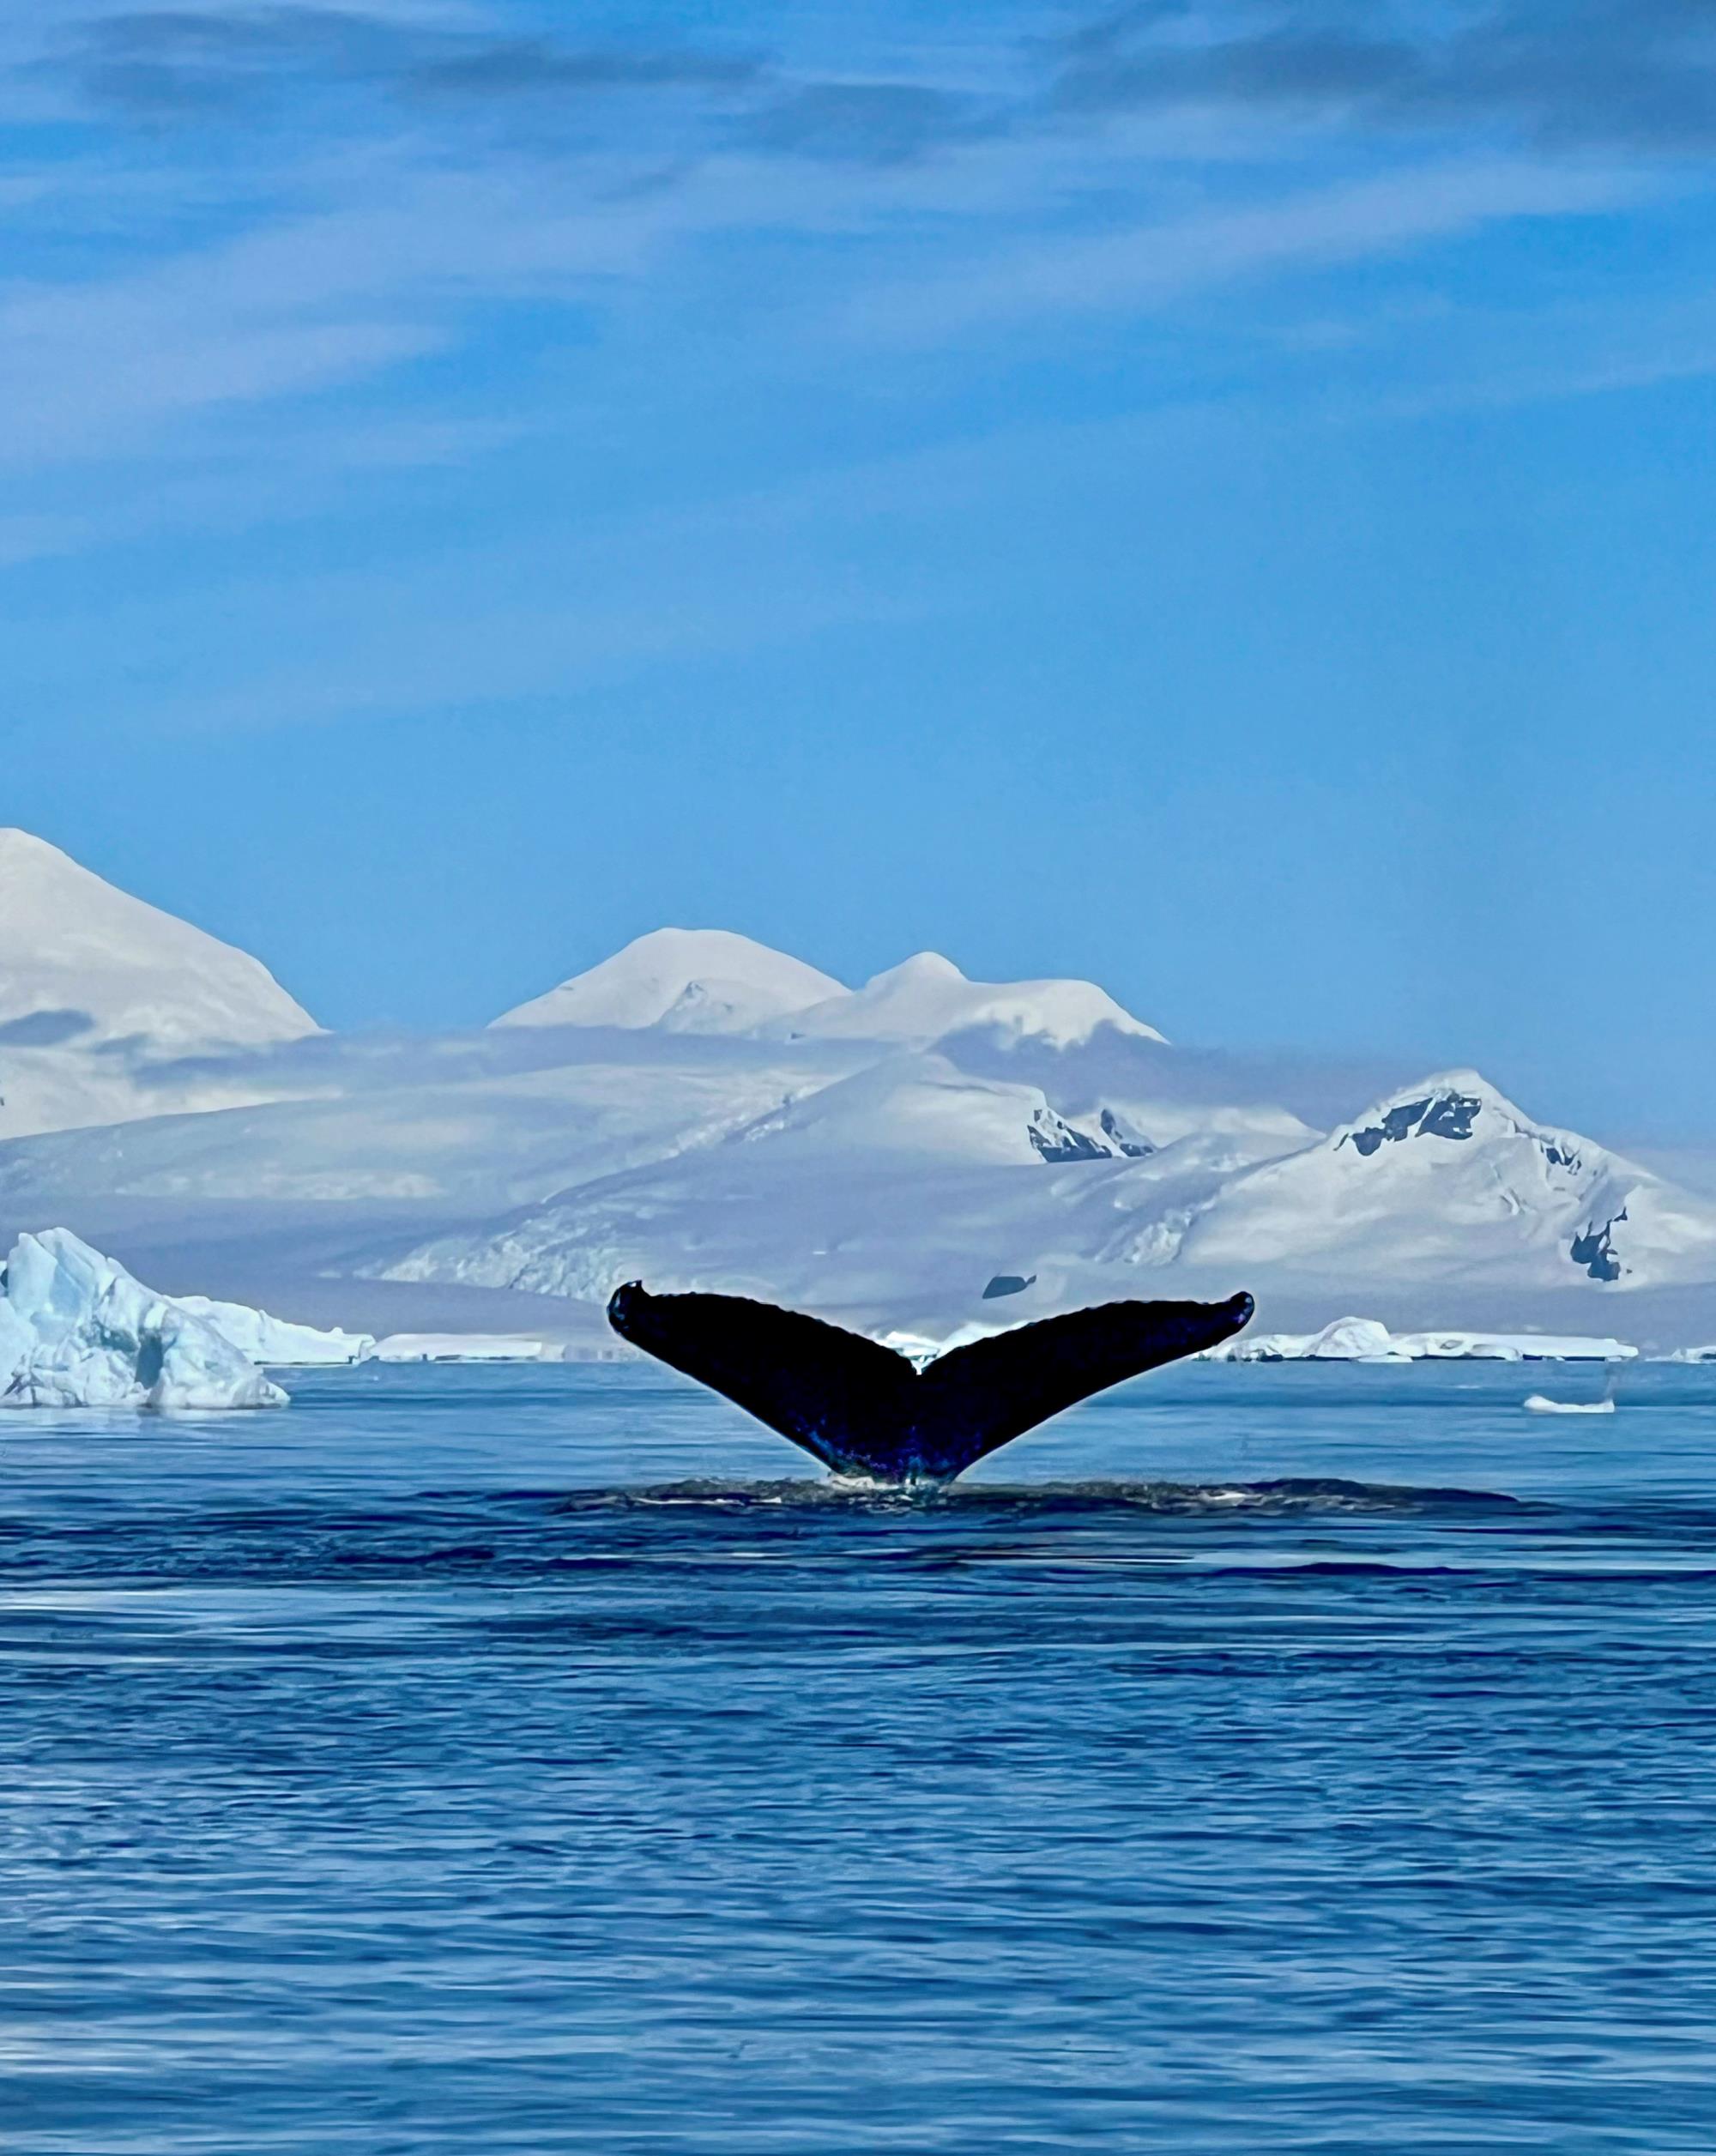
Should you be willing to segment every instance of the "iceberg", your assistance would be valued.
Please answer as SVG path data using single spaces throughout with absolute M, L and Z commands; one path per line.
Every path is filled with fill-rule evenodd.
M 130 1407 L 164 1410 L 219 1410 L 283 1406 L 288 1398 L 207 1319 L 141 1284 L 124 1267 L 63 1229 L 20 1235 L 7 1259 L 0 1301 L 0 1408 Z
M 1417 1332 L 1394 1336 L 1395 1345 L 1406 1348 L 1411 1360 L 1476 1359 L 1512 1362 L 1549 1361 L 1623 1362 L 1639 1357 L 1638 1347 L 1608 1337 L 1524 1333 L 1452 1332 Z
M 1549 1361 L 1622 1362 L 1637 1357 L 1638 1348 L 1611 1338 L 1451 1331 L 1392 1334 L 1380 1320 L 1345 1316 L 1313 1334 L 1277 1334 L 1241 1338 L 1209 1352 L 1210 1358 L 1249 1362 L 1343 1361 L 1399 1363 L 1424 1360 Z
M 385 1337 L 375 1346 L 376 1359 L 384 1363 L 543 1362 L 563 1359 L 559 1347 L 523 1336 L 426 1333 L 401 1333 Z
M 1332 1322 L 1317 1333 L 1302 1335 L 1278 1333 L 1236 1340 L 1208 1351 L 1211 1358 L 1249 1362 L 1317 1361 L 1404 1362 L 1412 1359 L 1379 1320 L 1347 1316 Z
M 210 1325 L 254 1363 L 264 1367 L 314 1367 L 352 1365 L 372 1358 L 377 1350 L 373 1335 L 317 1328 L 278 1319 L 263 1310 L 197 1295 L 172 1297 L 176 1307 Z

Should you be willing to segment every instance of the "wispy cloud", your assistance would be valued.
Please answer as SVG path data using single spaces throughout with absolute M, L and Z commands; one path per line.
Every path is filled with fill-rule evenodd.
M 721 37 L 690 16 L 606 15 L 601 36 L 520 0 L 372 0 L 349 6 L 193 4 L 85 9 L 0 29 L 0 85 L 51 81 L 88 123 L 42 172 L 0 172 L 0 192 L 15 205 L 13 281 L 0 286 L 0 460 L 21 468 L 180 447 L 196 426 L 403 377 L 414 364 L 496 341 L 519 303 L 551 310 L 570 341 L 622 322 L 671 341 L 691 331 L 818 366 L 836 336 L 866 353 L 1105 316 L 1161 314 L 1203 295 L 1417 254 L 1500 227 L 1595 215 L 1650 200 L 1654 149 L 1686 148 L 1712 56 L 1694 0 L 1501 1 L 1489 9 L 1355 9 L 1344 0 L 1156 0 L 1093 19 L 1071 35 L 1045 0 L 1002 0 L 980 37 L 940 41 L 909 18 L 869 26 L 846 74 L 831 63 L 841 38 L 791 45 L 793 18 L 773 15 L 782 49 Z M 83 524 L 55 504 L 12 504 L 15 553 L 70 545 Z M 429 398 L 416 416 L 480 441 Z M 1533 146 L 1496 142 L 1504 124 Z
M 216 245 L 188 249 L 108 277 L 16 288 L 0 299 L 0 459 L 33 463 L 104 454 L 129 446 L 148 427 L 208 409 L 303 395 L 359 378 L 440 347 L 456 336 L 461 305 L 553 293 L 569 297 L 590 282 L 638 271 L 653 223 L 648 205 L 599 204 L 571 190 L 553 196 L 532 172 L 496 170 L 480 176 L 405 165 L 370 174 L 365 191 L 338 207 L 261 226 Z
M 1396 126 L 1504 126 L 1539 142 L 1621 145 L 1671 153 L 1706 150 L 1716 143 L 1716 14 L 1701 0 L 1503 0 L 1479 8 L 1437 0 L 1420 8 L 1356 7 L 1344 0 L 1147 0 L 1098 18 L 1066 39 L 1049 99 L 1071 118 L 1191 104 L 1282 111 Z
M 415 13 L 275 4 L 138 10 L 96 16 L 77 27 L 52 62 L 96 100 L 150 118 L 195 118 L 302 93 L 307 77 L 365 86 L 390 94 L 478 101 L 592 96 L 625 91 L 732 91 L 757 81 L 764 63 L 753 53 L 641 39 L 630 43 L 582 44 L 548 37 L 504 34 L 491 17 L 463 21 L 438 9 Z
M 378 581 L 363 605 L 350 590 L 338 595 L 345 620 L 319 622 L 321 653 L 271 667 L 267 677 L 180 686 L 159 704 L 141 694 L 126 716 L 139 729 L 189 736 L 371 722 L 454 709 L 473 713 L 523 699 L 551 699 L 564 707 L 594 691 L 635 679 L 783 649 L 861 626 L 903 628 L 935 613 L 946 595 L 807 565 L 801 573 L 756 577 L 736 562 L 744 534 L 732 533 L 736 561 L 688 564 L 667 599 L 641 597 L 635 585 L 557 601 L 478 604 L 453 593 L 436 609 L 423 594 L 408 607 L 397 586 Z
M 1493 159 L 1444 162 L 1293 193 L 1279 199 L 1204 208 L 1185 215 L 1091 236 L 1011 248 L 970 269 L 871 293 L 852 305 L 845 317 L 849 324 L 879 336 L 939 337 L 1019 317 L 1155 305 L 1247 279 L 1387 256 L 1504 220 L 1592 214 L 1637 202 L 1648 185 L 1634 171 L 1582 164 Z
M 997 125 L 974 99 L 924 84 L 893 82 L 852 82 L 803 84 L 756 112 L 744 134 L 746 143 L 764 149 L 882 165 L 931 154 Z

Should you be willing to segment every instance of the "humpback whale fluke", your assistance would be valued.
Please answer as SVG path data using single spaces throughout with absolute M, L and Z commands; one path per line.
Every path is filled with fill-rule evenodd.
M 1121 1301 L 1046 1319 L 953 1349 L 921 1368 L 885 1346 L 809 1316 L 739 1297 L 703 1293 L 653 1295 L 635 1281 L 616 1289 L 608 1305 L 608 1320 L 619 1336 L 722 1394 L 836 1471 L 894 1482 L 950 1480 L 977 1460 L 1081 1399 L 1137 1374 L 1216 1344 L 1243 1328 L 1255 1307 L 1246 1293 L 1214 1305 L 1187 1301 Z

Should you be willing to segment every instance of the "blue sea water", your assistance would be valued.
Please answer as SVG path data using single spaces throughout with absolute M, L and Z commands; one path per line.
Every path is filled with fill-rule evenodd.
M 1632 1369 L 1612 1417 L 1526 1415 L 1526 1392 L 1594 1393 L 1595 1374 L 1462 1366 L 1407 1369 L 1181 1367 L 1090 1404 L 932 1499 L 831 1488 L 793 1451 L 706 1394 L 637 1368 L 402 1369 L 294 1375 L 289 1414 L 194 1419 L 19 1416 L 0 1422 L 0 2142 L 11 2156 L 538 2156 L 564 2150 L 770 2156 L 837 2151 L 1640 2152 L 1716 2149 L 1716 1370 Z

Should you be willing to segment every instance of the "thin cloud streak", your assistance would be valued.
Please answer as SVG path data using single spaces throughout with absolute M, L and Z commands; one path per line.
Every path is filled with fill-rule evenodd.
M 1716 20 L 1701 0 L 1497 0 L 1482 10 L 1434 0 L 1408 14 L 1378 7 L 1359 11 L 1343 0 L 1204 0 L 1179 7 L 1151 1 L 1098 17 L 1063 39 L 1048 102 L 1071 122 L 1089 124 L 1115 112 L 1200 105 L 1237 111 L 1272 111 L 1373 128 L 1506 129 L 1521 143 L 1618 148 L 1677 156 L 1716 147 Z
M 843 325 L 884 341 L 937 339 L 1022 318 L 1162 305 L 1179 298 L 1291 268 L 1318 269 L 1386 256 L 1477 231 L 1499 221 L 1607 214 L 1635 205 L 1652 192 L 1652 183 L 1636 172 L 1589 165 L 1489 160 L 1437 164 L 1313 190 L 1282 200 L 1208 208 L 1178 220 L 1009 251 L 970 272 L 885 289 L 855 302 L 842 316 Z
M 444 11 L 402 13 L 328 7 L 267 5 L 130 10 L 94 17 L 79 25 L 56 59 L 49 62 L 99 105 L 148 119 L 191 124 L 278 98 L 286 84 L 314 81 L 361 85 L 387 95 L 510 102 L 529 96 L 597 95 L 604 92 L 730 92 L 750 86 L 767 71 L 758 54 L 646 39 L 624 44 L 577 44 L 542 35 L 511 34 L 492 10 L 474 20 L 448 20 Z
M 1308 184 L 1330 157 L 1284 125 L 1277 89 L 1288 80 L 1344 99 L 1364 69 L 1322 48 L 1340 23 L 1315 4 L 1277 12 L 1302 26 L 1292 55 L 1274 54 L 1275 75 L 1245 89 L 1229 51 L 1230 102 L 1197 121 L 1159 95 L 1120 95 L 1119 74 L 1171 17 L 1199 67 L 1242 19 L 1224 8 L 1138 9 L 996 75 L 992 94 L 891 79 L 885 69 L 837 83 L 787 63 L 646 40 L 622 50 L 498 33 L 521 18 L 504 8 L 426 9 L 372 0 L 366 9 L 269 7 L 125 10 L 83 25 L 82 57 L 223 69 L 239 86 L 303 68 L 400 91 L 392 110 L 296 166 L 257 152 L 224 227 L 209 238 L 210 213 L 120 184 L 104 192 L 137 226 L 102 233 L 102 251 L 68 249 L 75 275 L 0 287 L 0 459 L 16 472 L 113 456 L 173 455 L 246 409 L 314 414 L 317 401 L 505 335 L 505 311 L 522 302 L 554 309 L 571 336 L 630 321 L 710 338 L 717 352 L 806 373 L 838 341 L 861 367 L 879 347 L 919 347 L 1103 314 L 1149 316 L 1247 284 L 1401 257 L 1508 224 L 1610 214 L 1685 184 L 1658 166 L 1472 151 L 1377 173 L 1374 148 L 1339 139 L 1340 180 Z M 673 161 L 631 143 L 573 151 L 562 136 L 483 139 L 440 126 L 444 110 L 516 111 L 533 83 L 595 93 L 720 103 L 726 135 Z M 21 558 L 80 545 L 81 519 L 16 499 L 0 549 Z M 711 292 L 708 271 L 813 236 L 814 285 L 750 270 Z M 161 136 L 186 200 L 231 180 L 220 156 L 198 167 L 190 123 Z M 1203 182 L 1223 198 L 1181 215 L 1143 218 L 1139 205 Z M 459 92 L 419 96 L 428 70 L 457 65 Z M 513 385 L 503 417 L 515 426 L 531 393 Z M 436 391 L 402 390 L 432 423 Z M 22 184 L 54 214 L 51 178 Z M 1644 0 L 1658 29 L 1669 19 L 1663 0 Z M 118 273 L 89 269 L 124 249 Z
M 529 173 L 477 177 L 406 171 L 375 190 L 377 197 L 257 229 L 213 247 L 173 256 L 145 269 L 71 286 L 26 287 L 0 300 L 0 460 L 23 464 L 85 458 L 131 447 L 150 430 L 208 409 L 299 396 L 372 376 L 456 341 L 461 307 L 551 292 L 564 298 L 614 277 L 636 277 L 646 262 L 653 224 L 646 206 L 547 202 Z

